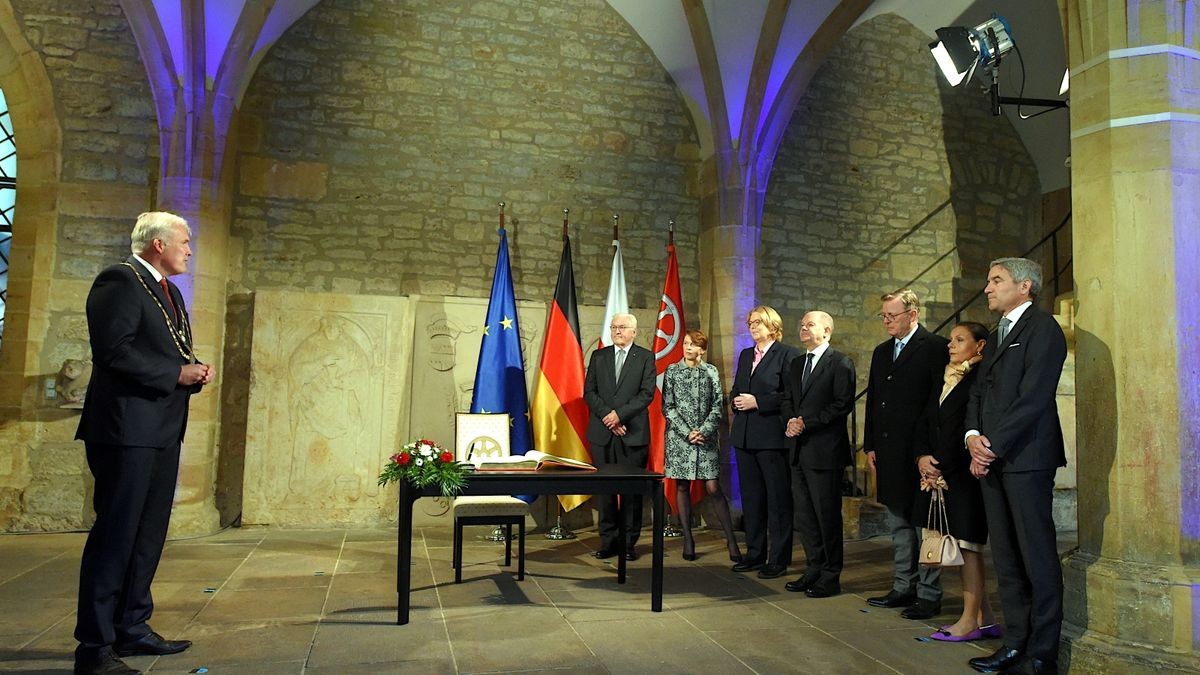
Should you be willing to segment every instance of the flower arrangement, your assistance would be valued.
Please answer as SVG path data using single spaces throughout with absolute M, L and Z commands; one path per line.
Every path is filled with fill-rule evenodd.
M 451 497 L 458 493 L 466 484 L 466 478 L 473 468 L 471 464 L 456 461 L 452 452 L 428 439 L 417 439 L 403 446 L 399 452 L 390 457 L 378 479 L 378 484 L 382 486 L 401 479 L 406 480 L 415 487 L 422 488 L 434 484 L 439 486 L 444 496 Z

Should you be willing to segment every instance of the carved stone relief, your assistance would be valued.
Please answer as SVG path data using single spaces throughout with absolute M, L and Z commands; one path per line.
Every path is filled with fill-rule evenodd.
M 333 524 L 368 525 L 386 521 L 395 504 L 375 483 L 385 459 L 407 433 L 399 422 L 407 417 L 406 399 L 412 339 L 411 303 L 405 298 L 263 291 L 256 294 L 248 411 L 243 522 L 286 525 Z

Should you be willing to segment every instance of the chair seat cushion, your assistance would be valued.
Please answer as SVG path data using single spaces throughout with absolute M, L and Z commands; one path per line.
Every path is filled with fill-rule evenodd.
M 529 505 L 520 499 L 507 496 L 465 496 L 455 498 L 453 505 L 453 513 L 455 517 L 504 516 L 521 516 L 529 513 Z

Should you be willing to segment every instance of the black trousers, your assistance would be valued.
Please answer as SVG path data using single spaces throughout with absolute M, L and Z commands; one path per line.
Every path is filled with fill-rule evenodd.
M 598 528 L 601 550 L 618 550 L 619 536 L 619 518 L 623 521 L 626 536 L 625 551 L 631 551 L 636 544 L 640 536 L 643 514 L 643 495 L 619 495 L 619 503 L 617 495 L 594 495 L 598 511 Z M 648 457 L 648 445 L 634 446 L 625 445 L 621 437 L 614 436 L 607 446 L 600 448 L 592 447 L 593 461 L 598 465 L 614 465 L 628 467 L 645 468 Z
M 147 635 L 151 630 L 147 624 L 154 609 L 150 588 L 165 543 L 178 472 L 180 449 L 179 443 L 167 448 L 128 447 L 86 443 L 86 451 L 89 467 L 95 479 L 94 507 L 97 516 L 86 541 L 81 561 L 77 621 L 74 635 L 84 648 L 101 647 Z
M 821 583 L 840 583 L 840 573 L 843 567 L 842 479 L 845 471 L 816 469 L 792 465 L 792 490 L 795 503 L 795 527 L 799 534 L 807 559 L 805 576 L 819 575 Z
M 761 561 L 767 564 L 785 567 L 791 564 L 793 541 L 793 508 L 790 473 L 784 449 L 750 450 L 735 448 L 742 504 L 747 551 L 744 561 Z
M 1004 645 L 1025 651 L 1033 657 L 1057 661 L 1063 610 L 1063 581 L 1052 510 L 1055 471 L 1003 472 L 992 470 L 981 480 L 981 485 L 1005 627 Z

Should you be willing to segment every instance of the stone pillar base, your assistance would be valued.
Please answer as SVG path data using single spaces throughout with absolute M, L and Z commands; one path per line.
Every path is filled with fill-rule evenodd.
M 168 538 L 191 537 L 212 534 L 220 530 L 220 517 L 214 501 L 210 499 L 202 503 L 192 504 L 177 504 L 173 506 L 168 534 Z
M 1178 565 L 1163 566 L 1111 559 L 1076 550 L 1064 560 L 1064 579 L 1065 583 L 1063 645 L 1073 673 L 1200 673 L 1200 658 L 1194 650 L 1194 609 L 1196 584 L 1200 581 L 1200 569 Z

